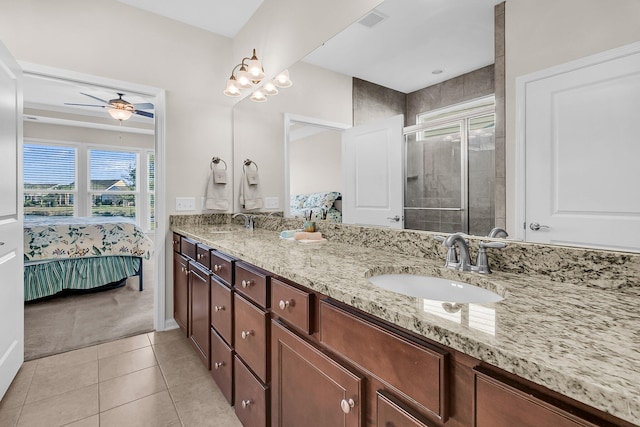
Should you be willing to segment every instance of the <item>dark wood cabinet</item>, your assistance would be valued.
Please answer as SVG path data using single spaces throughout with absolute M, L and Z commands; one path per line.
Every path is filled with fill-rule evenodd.
M 304 291 L 285 283 L 280 280 L 272 278 L 271 283 L 271 311 L 277 316 L 284 320 L 289 324 L 308 334 L 312 333 L 311 312 L 312 308 L 313 294 Z
M 506 379 L 497 378 L 484 369 L 475 369 L 474 427 L 583 427 L 612 426 L 617 425 L 594 419 L 590 415 L 580 413 L 576 408 L 566 407 L 559 402 L 553 402 L 536 395 L 532 390 L 526 390 L 520 385 Z
M 251 371 L 242 361 L 238 356 L 234 356 L 235 387 L 234 392 L 235 412 L 244 427 L 264 427 L 268 425 L 268 411 L 269 405 L 268 396 L 268 388 L 259 379 L 255 377 Z
M 210 278 L 208 270 L 205 270 L 196 263 L 190 262 L 189 287 L 189 299 L 190 303 L 189 318 L 189 338 L 197 353 L 207 368 L 209 368 L 210 356 Z
M 233 405 L 233 351 L 224 341 L 212 327 L 211 329 L 211 375 L 224 396 L 231 405 Z
M 181 253 L 185 256 L 193 260 L 196 260 L 196 248 L 197 242 L 192 239 L 182 236 L 181 237 Z
M 216 251 L 212 251 L 210 254 L 210 268 L 214 275 L 224 283 L 229 286 L 232 286 L 234 282 L 233 277 L 234 264 L 235 260 L 231 257 L 223 253 Z
M 201 266 L 207 270 L 211 270 L 210 263 L 210 256 L 211 248 L 206 245 L 200 244 L 202 243 L 197 243 L 196 248 L 196 260 Z
M 320 301 L 320 342 L 329 349 L 345 357 L 358 367 L 370 373 L 392 387 L 407 400 L 422 407 L 444 422 L 447 418 L 448 383 L 447 378 L 448 365 L 446 352 L 438 348 L 415 343 L 361 317 L 355 315 L 327 301 Z
M 272 324 L 272 427 L 291 427 L 362 426 L 364 421 L 363 397 L 363 388 L 364 376 L 344 366 L 310 343 L 289 330 L 281 323 L 274 320 Z
M 416 412 L 408 405 L 383 390 L 379 390 L 376 394 L 376 427 L 436 427 L 436 424 L 431 422 Z
M 242 294 L 263 308 L 268 308 L 269 304 L 269 277 L 266 272 L 262 271 L 256 267 L 246 263 L 238 261 L 235 265 L 235 282 L 234 287 L 236 291 Z
M 224 284 L 218 281 L 219 280 L 212 275 L 211 284 L 211 324 L 230 347 L 233 345 L 233 302 L 232 291 Z
M 188 318 L 189 300 L 188 295 L 189 286 L 188 282 L 189 270 L 189 263 L 188 259 L 178 253 L 174 253 L 173 280 L 174 278 L 173 295 L 174 320 L 184 332 L 188 336 Z
M 234 294 L 234 311 L 235 321 L 234 346 L 236 352 L 261 380 L 265 383 L 269 381 L 268 357 L 267 352 L 268 345 L 269 319 L 269 313 L 256 306 L 238 294 Z
M 178 234 L 174 232 L 173 234 L 172 232 L 172 243 L 173 251 L 178 253 L 181 252 L 181 236 Z

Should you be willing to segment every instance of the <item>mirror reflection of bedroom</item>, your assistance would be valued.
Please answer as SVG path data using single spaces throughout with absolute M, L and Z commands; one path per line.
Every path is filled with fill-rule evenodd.
M 24 80 L 24 134 L 23 157 L 25 283 L 25 361 L 153 330 L 154 286 L 154 267 L 153 238 L 155 227 L 154 203 L 155 175 L 154 98 L 124 89 L 109 88 L 26 72 Z

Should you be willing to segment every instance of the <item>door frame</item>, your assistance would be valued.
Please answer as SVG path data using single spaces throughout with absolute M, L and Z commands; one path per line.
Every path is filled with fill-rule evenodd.
M 166 113 L 165 90 L 160 88 L 62 69 L 25 62 L 18 61 L 25 75 L 33 75 L 48 78 L 104 87 L 123 92 L 133 92 L 154 98 L 154 114 L 155 168 L 155 211 L 156 227 L 154 235 L 154 260 L 156 273 L 154 275 L 154 329 L 159 331 L 173 328 L 175 323 L 172 319 L 167 319 L 165 311 L 166 301 L 165 286 L 165 251 L 166 229 L 165 207 L 166 141 Z
M 624 46 L 608 50 L 534 72 L 516 78 L 516 114 L 515 157 L 514 208 L 515 230 L 510 230 L 510 234 L 517 240 L 526 241 L 527 232 L 526 225 L 526 121 L 526 93 L 528 85 L 537 81 L 582 68 L 591 66 L 640 52 L 640 41 Z
M 290 128 L 292 124 L 300 124 L 324 128 L 330 130 L 341 132 L 352 127 L 351 125 L 342 123 L 334 122 L 316 118 L 288 113 L 284 113 L 284 184 L 284 216 L 285 218 L 290 216 L 290 159 L 290 151 L 291 143 L 290 139 L 291 133 Z

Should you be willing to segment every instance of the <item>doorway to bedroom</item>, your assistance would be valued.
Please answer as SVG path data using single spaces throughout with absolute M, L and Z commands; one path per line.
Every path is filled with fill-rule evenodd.
M 162 328 L 165 308 L 159 309 L 164 283 L 157 274 L 162 245 L 154 233 L 164 220 L 156 209 L 161 192 L 161 159 L 163 143 L 157 132 L 163 116 L 164 92 L 154 88 L 26 64 L 24 82 L 23 197 L 25 220 L 25 361 Z

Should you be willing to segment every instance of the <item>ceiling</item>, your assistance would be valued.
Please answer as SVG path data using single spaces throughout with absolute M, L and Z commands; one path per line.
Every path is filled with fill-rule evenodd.
M 262 0 L 137 0 L 116 0 L 122 3 L 160 15 L 221 35 L 232 38 L 236 35 L 262 3 Z
M 494 63 L 494 6 L 503 0 L 386 0 L 373 11 L 385 19 L 370 28 L 360 23 L 353 24 L 306 57 L 304 61 L 336 72 L 352 76 L 403 92 L 408 93 L 452 78 Z M 433 70 L 441 70 L 441 74 L 433 74 Z

